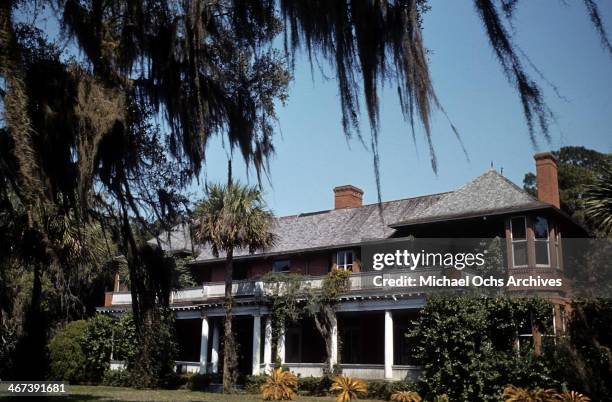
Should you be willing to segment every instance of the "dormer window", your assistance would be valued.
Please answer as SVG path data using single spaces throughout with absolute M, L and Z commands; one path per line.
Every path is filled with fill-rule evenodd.
M 342 251 L 338 251 L 336 255 L 336 265 L 338 269 L 347 270 L 353 271 L 354 254 L 352 250 L 344 250 Z
M 536 217 L 533 222 L 533 226 L 535 241 L 535 258 L 537 266 L 550 266 L 549 253 L 549 233 L 548 220 L 543 217 Z
M 511 219 L 510 223 L 511 225 L 510 232 L 511 230 L 512 255 L 513 267 L 526 267 L 528 264 L 528 256 L 527 233 L 526 217 L 516 217 Z

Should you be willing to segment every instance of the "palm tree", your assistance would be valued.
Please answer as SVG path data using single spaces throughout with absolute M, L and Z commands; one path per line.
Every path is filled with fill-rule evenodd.
M 589 188 L 585 197 L 585 212 L 588 218 L 594 222 L 602 230 L 604 235 L 608 236 L 612 235 L 612 166 L 603 170 L 602 174 L 596 182 Z
M 233 258 L 235 250 L 247 249 L 251 252 L 267 248 L 273 244 L 274 236 L 271 232 L 273 215 L 266 207 L 261 194 L 256 187 L 251 187 L 232 182 L 230 177 L 227 185 L 214 184 L 207 186 L 207 197 L 198 207 L 196 211 L 197 226 L 195 237 L 197 241 L 211 246 L 213 254 L 218 257 L 221 253 L 225 254 L 225 299 L 226 315 L 224 327 L 224 335 L 223 384 L 224 392 L 231 392 L 235 380 L 234 371 L 236 360 L 236 354 L 232 329 L 232 307 L 233 303 L 232 290 Z

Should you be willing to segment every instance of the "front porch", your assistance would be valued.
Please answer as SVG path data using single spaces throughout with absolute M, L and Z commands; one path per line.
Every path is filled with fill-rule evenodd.
M 332 332 L 332 365 L 338 365 L 345 375 L 366 379 L 404 380 L 417 378 L 420 372 L 412 357 L 412 349 L 404 335 L 408 330 L 419 309 L 425 301 L 422 297 L 394 297 L 375 300 L 346 300 L 338 306 L 337 325 Z M 274 362 L 278 361 L 299 376 L 323 376 L 325 353 L 324 343 L 311 318 L 306 318 L 286 325 L 278 339 L 273 339 L 271 318 L 266 308 L 262 306 L 238 306 L 235 310 L 233 325 L 238 351 L 238 369 L 241 374 L 255 375 L 270 371 L 274 366 Z M 223 327 L 224 313 L 222 309 L 194 309 L 177 312 L 176 316 L 179 357 L 177 371 L 185 373 L 218 373 L 222 370 L 223 352 Z

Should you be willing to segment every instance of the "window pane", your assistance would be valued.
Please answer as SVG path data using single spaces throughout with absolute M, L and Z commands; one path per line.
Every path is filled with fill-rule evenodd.
M 538 239 L 548 239 L 548 223 L 546 218 L 540 217 L 535 218 L 534 227 L 535 238 Z
M 526 237 L 526 231 L 525 218 L 523 217 L 519 217 L 517 218 L 513 218 L 511 222 L 512 230 L 512 238 L 515 239 L 525 239 Z
M 353 264 L 353 252 L 351 251 L 347 251 L 345 255 L 346 255 L 345 260 L 346 265 L 350 266 L 351 265 Z
M 549 265 L 548 245 L 548 241 L 541 241 L 541 240 L 535 242 L 536 259 L 536 264 L 539 265 Z
M 336 255 L 337 255 L 337 259 L 336 264 L 338 268 L 344 269 L 352 267 L 353 261 L 353 252 L 350 250 L 347 250 L 343 251 L 338 251 Z
M 273 263 L 273 271 L 276 272 L 289 272 L 290 270 L 290 261 L 288 260 L 278 260 Z
M 527 242 L 513 242 L 513 248 L 514 266 L 527 266 Z

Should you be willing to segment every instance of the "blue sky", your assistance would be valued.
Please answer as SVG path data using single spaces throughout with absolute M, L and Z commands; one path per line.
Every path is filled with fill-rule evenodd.
M 515 17 L 516 42 L 566 99 L 558 98 L 550 86 L 543 82 L 547 100 L 558 119 L 552 127 L 550 144 L 541 137 L 537 149 L 530 142 L 517 94 L 506 80 L 492 52 L 471 2 L 431 0 L 431 9 L 424 19 L 424 38 L 426 46 L 432 51 L 430 69 L 439 99 L 461 134 L 470 158 L 468 162 L 442 113 L 434 113 L 433 137 L 439 165 L 437 176 L 432 170 L 423 132 L 419 131 L 415 150 L 408 125 L 404 122 L 394 89 L 382 92 L 380 141 L 382 198 L 388 200 L 439 192 L 455 189 L 487 170 L 491 163 L 507 177 L 520 185 L 524 173 L 534 169 L 532 156 L 534 152 L 558 148 L 565 145 L 580 145 L 604 152 L 612 152 L 612 56 L 604 52 L 582 2 L 538 1 L 520 2 Z M 265 199 L 277 216 L 333 208 L 333 186 L 352 184 L 365 190 L 364 203 L 376 202 L 376 189 L 371 155 L 356 139 L 348 143 L 341 130 L 339 101 L 332 68 L 326 71 L 331 80 L 325 80 L 318 71 L 312 77 L 307 59 L 303 56 L 298 62 L 286 106 L 278 108 L 280 132 L 275 141 L 276 155 L 271 162 L 271 185 L 265 184 Z M 217 140 L 208 148 L 206 176 L 211 181 L 225 180 L 227 153 Z M 598 4 L 606 27 L 612 34 L 612 4 L 603 0 Z M 235 170 L 245 181 L 244 169 L 235 155 Z M 251 175 L 250 182 L 256 183 L 255 175 Z
M 430 53 L 430 71 L 438 98 L 459 131 L 470 158 L 468 163 L 442 112 L 434 113 L 432 131 L 438 162 L 437 176 L 432 170 L 423 130 L 418 130 L 416 147 L 412 140 L 410 129 L 402 116 L 394 89 L 382 90 L 380 101 L 381 107 L 380 147 L 382 200 L 389 200 L 428 194 L 456 189 L 488 169 L 491 163 L 519 186 L 526 172 L 534 170 L 532 153 L 571 145 L 579 145 L 605 152 L 612 152 L 612 55 L 604 51 L 582 1 L 519 1 L 514 22 L 516 42 L 551 83 L 557 86 L 563 98 L 559 98 L 550 86 L 541 80 L 548 104 L 557 116 L 557 123 L 552 125 L 550 144 L 541 137 L 537 148 L 531 143 L 516 92 L 506 80 L 488 42 L 471 1 L 430 0 L 431 9 L 424 17 L 424 41 Z M 307 59 L 304 55 L 297 62 L 286 105 L 278 105 L 279 132 L 274 141 L 276 152 L 270 163 L 270 183 L 264 183 L 265 200 L 276 215 L 284 215 L 333 208 L 333 186 L 352 184 L 364 189 L 364 203 L 377 202 L 372 156 L 357 139 L 347 142 L 341 127 L 338 91 L 332 68 L 325 68 L 326 80 L 316 67 L 313 76 Z M 205 180 L 225 182 L 228 152 L 217 138 L 208 146 Z M 605 28 L 612 35 L 612 2 L 598 1 Z M 234 172 L 242 181 L 257 184 L 253 172 L 248 177 L 237 153 L 234 157 Z M 50 36 L 57 34 L 56 21 L 42 19 Z M 202 196 L 202 181 L 190 189 L 196 199 Z M 369 129 L 365 123 L 361 129 L 366 137 Z

